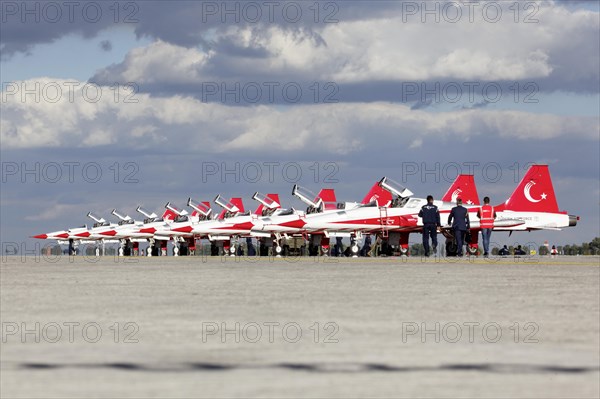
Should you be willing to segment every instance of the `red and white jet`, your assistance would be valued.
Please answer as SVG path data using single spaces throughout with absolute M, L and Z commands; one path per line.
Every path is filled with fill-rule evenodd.
M 327 235 L 338 235 L 342 233 L 350 234 L 358 237 L 365 233 L 370 234 L 375 233 L 388 240 L 389 245 L 399 246 L 403 254 L 408 254 L 408 240 L 410 232 L 420 232 L 422 228 L 422 222 L 418 216 L 421 207 L 428 202 L 423 198 L 412 198 L 413 194 L 410 190 L 388 178 L 384 177 L 378 184 L 382 188 L 396 196 L 394 200 L 382 206 L 372 203 L 367 204 L 348 211 L 341 211 L 315 217 L 308 220 L 305 229 L 312 232 L 322 231 Z M 455 205 L 453 201 L 459 196 L 465 200 L 467 208 L 474 208 L 479 202 L 473 176 L 469 175 L 459 175 L 443 197 L 441 201 L 433 201 L 440 211 L 442 219 Z

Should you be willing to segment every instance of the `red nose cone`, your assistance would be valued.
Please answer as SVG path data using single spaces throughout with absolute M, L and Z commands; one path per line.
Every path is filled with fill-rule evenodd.
M 61 233 L 63 234 L 59 234 L 54 237 L 58 238 L 62 238 L 65 239 L 69 238 L 69 234 L 67 233 Z
M 306 224 L 306 222 L 302 219 L 296 219 L 298 220 L 287 221 L 289 222 L 280 223 L 279 226 L 283 227 L 287 227 L 300 229 L 304 227 Z
M 144 228 L 139 230 L 140 233 L 153 234 L 156 232 L 156 229 L 152 227 L 150 228 Z
M 76 234 L 77 237 L 80 237 L 85 238 L 90 236 L 90 233 L 87 231 L 84 232 Z
M 48 238 L 47 234 L 40 234 L 38 235 L 32 236 L 32 238 L 41 239 L 46 239 Z
M 98 233 L 105 236 L 114 236 L 116 235 L 116 231 L 114 230 L 111 230 L 107 231 Z
M 178 232 L 186 233 L 190 233 L 192 231 L 192 227 L 190 226 L 183 226 L 185 227 L 174 228 L 173 231 Z

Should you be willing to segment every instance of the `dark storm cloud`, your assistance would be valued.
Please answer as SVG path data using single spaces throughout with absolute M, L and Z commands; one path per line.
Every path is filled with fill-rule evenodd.
M 85 38 L 91 38 L 96 36 L 98 32 L 116 24 L 109 8 L 112 3 L 83 0 L 76 2 L 4 1 L 0 4 L 2 24 L 0 24 L 0 32 L 2 51 L 2 59 L 7 59 L 17 52 L 28 52 L 37 44 L 51 43 L 68 34 L 78 34 Z

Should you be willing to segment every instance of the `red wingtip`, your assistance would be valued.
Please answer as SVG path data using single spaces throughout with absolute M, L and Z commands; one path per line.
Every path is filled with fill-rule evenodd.
M 48 237 L 48 235 L 46 234 L 41 234 L 33 236 L 30 238 L 43 239 L 47 239 Z

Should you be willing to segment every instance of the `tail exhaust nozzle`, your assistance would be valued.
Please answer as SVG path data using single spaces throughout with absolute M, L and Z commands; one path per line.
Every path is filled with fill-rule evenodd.
M 569 215 L 569 227 L 573 227 L 577 225 L 578 220 L 580 219 L 579 216 L 571 215 Z

